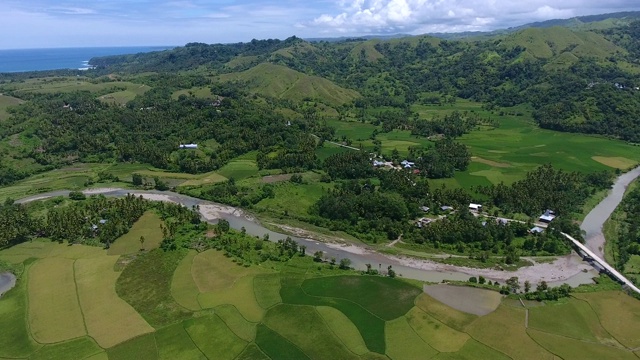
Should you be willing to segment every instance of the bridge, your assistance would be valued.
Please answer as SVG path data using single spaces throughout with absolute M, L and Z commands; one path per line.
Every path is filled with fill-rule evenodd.
M 640 289 L 637 287 L 628 279 L 605 261 L 599 257 L 592 251 L 579 241 L 569 235 L 563 232 L 562 235 L 572 242 L 577 247 L 590 257 L 594 261 L 602 267 L 614 277 L 634 291 L 640 295 Z

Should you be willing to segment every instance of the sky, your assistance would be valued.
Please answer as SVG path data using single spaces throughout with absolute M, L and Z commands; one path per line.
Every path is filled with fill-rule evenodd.
M 304 38 L 355 36 L 371 34 L 420 34 L 438 32 L 484 31 L 510 27 L 536 21 L 621 11 L 640 10 L 640 0 L 387 0 L 139 0 L 3 0 L 0 17 L 0 49 L 70 47 L 161 45 L 183 45 L 189 42 L 225 43 L 272 38 L 283 39 L 294 35 Z

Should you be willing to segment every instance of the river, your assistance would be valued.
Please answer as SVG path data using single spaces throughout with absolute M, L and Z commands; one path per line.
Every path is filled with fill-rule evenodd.
M 607 197 L 589 212 L 580 226 L 581 230 L 585 232 L 586 246 L 597 255 L 604 260 L 604 250 L 605 238 L 602 230 L 604 224 L 622 200 L 626 190 L 633 180 L 640 176 L 640 166 L 632 170 L 619 176 L 615 182 Z
M 306 246 L 306 252 L 310 255 L 317 251 L 322 251 L 326 258 L 350 258 L 353 267 L 360 270 L 366 268 L 366 264 L 371 264 L 374 269 L 386 270 L 390 264 L 400 276 L 424 281 L 437 282 L 444 280 L 468 280 L 470 276 L 483 276 L 489 279 L 503 281 L 512 276 L 518 276 L 521 282 L 527 280 L 535 284 L 543 279 L 553 286 L 565 283 L 574 286 L 592 282 L 592 277 L 597 276 L 597 272 L 575 254 L 560 258 L 554 263 L 538 264 L 511 272 L 492 269 L 475 269 L 435 263 L 430 261 L 391 256 L 379 253 L 362 244 L 336 243 L 325 243 L 305 237 L 292 236 L 272 231 L 259 224 L 253 217 L 238 209 L 204 200 L 168 191 L 112 189 L 92 189 L 85 191 L 89 194 L 100 194 L 111 197 L 121 197 L 131 193 L 144 196 L 152 200 L 174 201 L 190 208 L 194 206 L 207 207 L 218 207 L 228 210 L 216 212 L 216 217 L 227 220 L 234 229 L 244 228 L 248 234 L 261 237 L 267 233 L 271 241 L 283 240 L 288 236 L 302 245 Z M 609 195 L 588 214 L 582 226 L 587 235 L 588 247 L 601 247 L 604 240 L 602 233 L 602 225 L 620 202 L 626 188 L 636 177 L 640 176 L 640 167 L 618 177 Z M 18 200 L 18 204 L 58 196 L 66 196 L 70 192 L 62 190 L 35 195 Z M 208 216 L 206 220 L 214 224 L 218 221 Z

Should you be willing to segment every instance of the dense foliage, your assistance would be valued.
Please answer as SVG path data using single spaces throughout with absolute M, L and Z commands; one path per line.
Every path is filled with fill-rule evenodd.
M 636 188 L 626 195 L 621 205 L 621 209 L 625 213 L 624 220 L 618 230 L 616 246 L 616 250 L 615 266 L 624 271 L 626 265 L 632 255 L 640 255 L 640 188 Z

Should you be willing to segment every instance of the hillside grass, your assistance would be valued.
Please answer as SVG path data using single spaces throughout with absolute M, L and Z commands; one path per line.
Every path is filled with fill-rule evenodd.
M 343 88 L 328 80 L 320 77 L 307 75 L 284 66 L 270 63 L 262 63 L 247 70 L 237 73 L 224 74 L 218 77 L 218 80 L 223 82 L 236 81 L 242 81 L 247 82 L 248 86 L 247 91 L 269 97 L 290 99 L 296 101 L 300 101 L 308 98 L 313 99 L 318 99 L 325 103 L 333 106 L 337 106 L 351 101 L 360 96 L 357 92 L 353 90 Z
M 111 245 L 108 251 L 108 255 L 121 255 L 130 254 L 138 252 L 142 249 L 146 250 L 150 250 L 158 248 L 163 238 L 163 234 L 160 228 L 164 223 L 156 213 L 152 211 L 147 211 L 136 221 L 128 232 L 117 239 Z M 141 245 L 140 238 L 144 236 L 144 244 Z
M 20 99 L 10 96 L 6 95 L 0 95 L 0 122 L 4 121 L 9 118 L 10 114 L 7 112 L 7 108 L 11 106 L 16 106 L 22 104 L 24 101 Z

